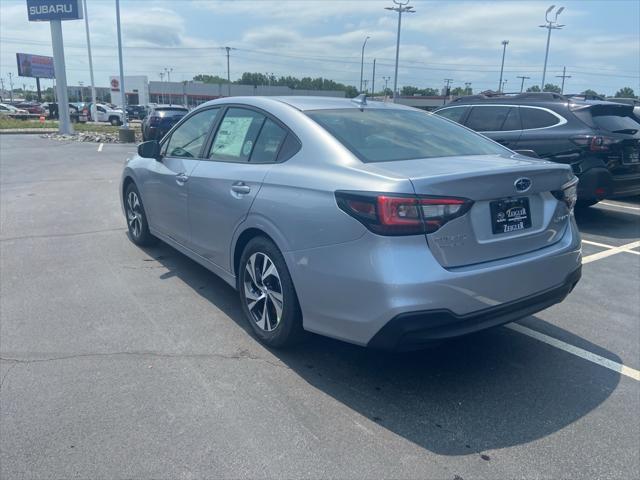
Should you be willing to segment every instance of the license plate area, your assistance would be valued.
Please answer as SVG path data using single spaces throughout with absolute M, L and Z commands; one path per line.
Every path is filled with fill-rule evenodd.
M 640 164 L 640 148 L 627 148 L 623 154 L 622 163 L 628 165 L 635 165 Z
M 506 198 L 490 202 L 491 220 L 493 234 L 503 234 L 527 229 L 531 227 L 531 217 L 528 197 L 519 197 L 515 198 Z

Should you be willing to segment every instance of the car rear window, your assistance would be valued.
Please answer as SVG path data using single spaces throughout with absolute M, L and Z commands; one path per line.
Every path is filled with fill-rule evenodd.
M 432 114 L 409 110 L 371 109 L 354 109 L 320 110 L 306 112 L 308 116 L 322 126 L 363 162 L 381 162 L 425 158 L 472 155 L 500 154 L 509 153 L 508 150 L 481 136 Z
M 561 122 L 555 115 L 554 115 L 543 109 L 527 107 L 521 107 L 520 112 L 523 129 L 543 128 L 553 126 Z
M 433 112 L 437 114 L 448 119 L 461 124 L 461 120 L 468 109 L 468 107 L 450 107 L 435 112 Z
M 597 127 L 610 132 L 619 132 L 623 133 L 625 132 L 634 133 L 640 130 L 640 124 L 633 118 L 629 116 L 607 115 L 596 115 L 592 117 L 594 123 Z
M 474 106 L 471 111 L 467 120 L 465 123 L 467 127 L 477 131 L 500 131 L 508 115 L 510 108 L 505 106 Z
M 179 108 L 157 108 L 153 111 L 163 116 L 170 116 L 179 115 L 184 116 L 188 111 L 187 109 Z

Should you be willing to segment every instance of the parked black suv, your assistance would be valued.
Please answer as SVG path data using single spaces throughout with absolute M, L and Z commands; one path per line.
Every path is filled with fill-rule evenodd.
M 185 107 L 179 106 L 160 105 L 151 108 L 146 117 L 143 119 L 141 127 L 143 140 L 160 140 L 181 118 L 187 114 L 189 110 Z
M 575 174 L 579 177 L 578 194 L 580 205 L 592 205 L 605 198 L 640 194 L 640 124 L 634 115 L 632 106 L 609 102 L 571 99 L 558 94 L 544 92 L 513 95 L 500 95 L 492 96 L 478 95 L 462 97 L 434 112 L 440 115 L 481 133 L 513 150 L 531 150 L 541 158 L 556 162 L 570 164 Z

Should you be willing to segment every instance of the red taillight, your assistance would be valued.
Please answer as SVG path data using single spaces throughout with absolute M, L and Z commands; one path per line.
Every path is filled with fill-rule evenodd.
M 158 125 L 160 122 L 160 117 L 156 116 L 151 116 L 149 119 L 149 125 L 154 126 Z
M 618 140 L 613 138 L 602 136 L 596 136 L 584 135 L 571 138 L 571 139 L 576 145 L 583 146 L 588 146 L 589 150 L 593 152 L 599 152 L 608 151 L 611 145 L 618 142 Z
M 382 235 L 407 235 L 431 233 L 436 231 L 449 221 L 466 213 L 470 208 L 473 202 L 464 198 L 396 195 L 338 191 L 335 194 L 338 206 L 344 211 L 364 224 L 369 230 Z

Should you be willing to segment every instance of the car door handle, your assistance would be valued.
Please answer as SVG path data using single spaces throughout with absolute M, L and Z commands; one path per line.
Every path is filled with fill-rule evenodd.
M 176 180 L 176 182 L 180 185 L 182 185 L 188 181 L 189 177 L 184 173 L 180 173 L 175 176 Z
M 250 186 L 249 186 L 242 182 L 235 182 L 231 187 L 232 192 L 233 192 L 240 195 L 244 195 L 249 194 L 251 190 Z

